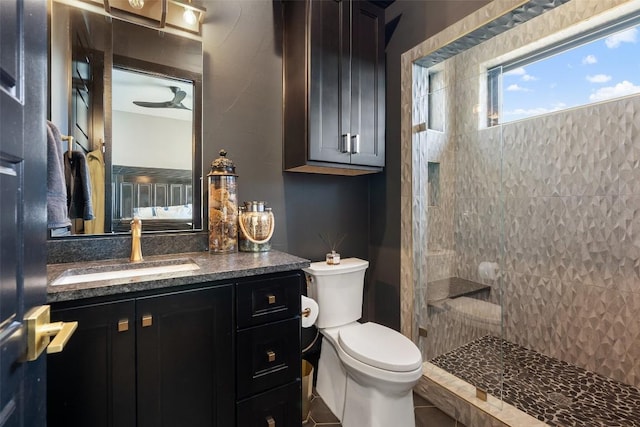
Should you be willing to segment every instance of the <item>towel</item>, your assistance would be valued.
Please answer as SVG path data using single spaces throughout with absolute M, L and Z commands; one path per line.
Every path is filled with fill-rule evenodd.
M 91 184 L 91 199 L 94 216 L 94 220 L 86 220 L 84 223 L 84 234 L 100 234 L 104 233 L 105 197 L 105 169 L 102 151 L 100 148 L 87 154 L 88 167 Z
M 79 151 L 72 151 L 70 157 L 67 155 L 63 156 L 65 164 L 65 179 L 67 187 L 67 202 L 69 215 L 70 219 L 79 218 L 86 220 L 90 220 L 94 218 L 91 197 L 91 185 L 88 168 L 87 160 L 83 152 Z
M 49 229 L 66 227 L 71 225 L 68 215 L 67 196 L 67 191 L 64 172 L 62 143 L 61 134 L 55 125 L 47 120 L 47 220 Z

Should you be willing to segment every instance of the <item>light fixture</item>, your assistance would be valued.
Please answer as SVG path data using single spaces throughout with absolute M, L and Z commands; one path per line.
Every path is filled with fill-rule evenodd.
M 204 0 L 117 0 L 87 0 L 96 2 L 102 1 L 107 14 L 115 16 L 121 19 L 159 28 L 171 27 L 191 33 L 201 35 L 201 28 L 207 9 L 201 5 Z
M 185 7 L 185 9 L 183 13 L 183 18 L 186 23 L 190 25 L 195 25 L 198 19 L 196 15 L 193 10 Z
M 128 0 L 129 5 L 133 8 L 139 10 L 143 8 L 144 6 L 144 0 Z
M 189 27 L 193 30 L 197 29 L 202 21 L 206 9 L 199 5 L 195 4 L 190 0 L 168 0 L 169 4 L 168 15 L 171 15 L 171 4 L 178 6 L 182 12 L 180 15 L 183 22 L 183 24 L 179 24 L 174 21 L 172 23 L 170 17 L 167 18 L 168 23 L 175 25 L 181 25 Z

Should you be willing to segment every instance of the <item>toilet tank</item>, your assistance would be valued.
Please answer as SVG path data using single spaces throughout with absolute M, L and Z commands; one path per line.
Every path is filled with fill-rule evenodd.
M 365 272 L 369 264 L 367 261 L 356 258 L 341 259 L 340 265 L 330 265 L 325 262 L 319 262 L 311 263 L 310 267 L 302 269 L 307 275 L 308 294 L 311 298 L 315 299 L 319 307 L 319 313 L 315 325 L 319 328 L 326 328 L 340 326 L 357 321 L 362 317 L 363 289 Z

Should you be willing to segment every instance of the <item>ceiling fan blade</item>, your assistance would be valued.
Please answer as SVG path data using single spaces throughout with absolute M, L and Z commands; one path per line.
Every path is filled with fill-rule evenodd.
M 173 104 L 172 103 L 171 101 L 165 102 L 153 102 L 137 101 L 133 101 L 134 104 L 142 107 L 151 108 L 171 108 Z
M 186 96 L 186 92 L 180 90 L 175 93 L 175 96 L 172 102 L 179 105 Z

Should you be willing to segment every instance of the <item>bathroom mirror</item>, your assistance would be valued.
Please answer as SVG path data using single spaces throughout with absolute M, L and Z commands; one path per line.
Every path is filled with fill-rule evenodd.
M 201 118 L 202 114 L 202 43 L 196 36 L 149 28 L 106 15 L 102 9 L 80 3 L 51 1 L 50 6 L 50 44 L 49 91 L 50 119 L 59 129 L 61 134 L 73 136 L 71 148 L 64 142 L 65 157 L 70 150 L 83 152 L 89 163 L 89 182 L 94 194 L 92 206 L 95 219 L 71 218 L 71 229 L 52 230 L 50 237 L 96 234 L 129 233 L 131 217 L 137 216 L 143 219 L 143 232 L 201 230 L 203 221 L 202 202 Z M 101 156 L 104 162 L 103 170 L 96 173 L 92 165 L 99 163 Z

